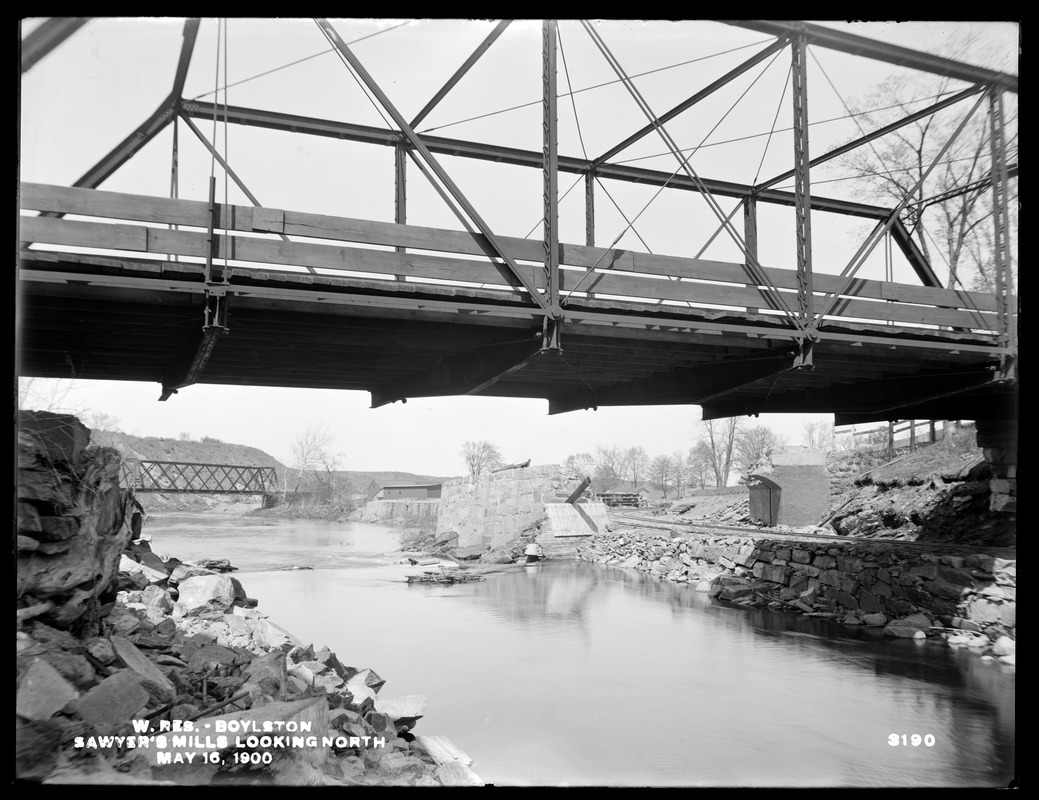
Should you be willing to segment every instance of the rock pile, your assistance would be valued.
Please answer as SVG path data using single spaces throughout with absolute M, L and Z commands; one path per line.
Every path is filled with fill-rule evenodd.
M 883 626 L 886 635 L 913 638 L 944 636 L 952 646 L 964 645 L 1014 665 L 1013 643 L 1016 629 L 1016 562 L 976 553 L 964 557 L 911 552 L 876 542 L 829 544 L 754 539 L 739 536 L 710 537 L 625 530 L 592 538 L 578 553 L 581 559 L 645 571 L 664 580 L 688 583 L 718 599 L 745 606 L 761 606 L 840 621 L 847 625 Z
M 418 695 L 385 700 L 379 693 L 385 682 L 374 670 L 346 666 L 328 649 L 305 645 L 249 605 L 237 579 L 183 562 L 161 579 L 158 570 L 124 557 L 120 583 L 140 587 L 121 591 L 103 618 L 98 635 L 81 639 L 37 620 L 17 634 L 16 762 L 19 779 L 59 783 L 118 783 L 342 785 L 438 785 L 477 782 L 467 763 L 439 762 L 410 731 L 425 712 L 425 699 Z M 269 736 L 214 736 L 214 731 L 264 731 L 266 722 Z M 308 733 L 295 743 L 276 732 L 295 727 Z
M 27 782 L 108 784 L 465 785 L 480 783 L 469 767 L 471 760 L 441 737 L 414 736 L 409 732 L 424 713 L 425 698 L 412 696 L 388 700 L 378 695 L 385 681 L 372 670 L 345 666 L 331 651 L 307 646 L 260 614 L 225 559 L 197 565 L 158 557 L 140 536 L 140 522 L 132 496 L 119 488 L 120 456 L 114 449 L 86 448 L 90 431 L 72 416 L 20 411 L 17 530 L 16 779 Z

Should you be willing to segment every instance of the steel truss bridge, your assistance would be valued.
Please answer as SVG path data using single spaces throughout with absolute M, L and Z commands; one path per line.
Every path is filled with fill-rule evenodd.
M 142 460 L 125 460 L 122 466 L 122 485 L 136 492 L 248 494 L 267 494 L 280 488 L 275 468 L 267 467 Z
M 556 25 L 543 22 L 543 149 L 531 151 L 416 133 L 417 123 L 455 86 L 509 24 L 503 20 L 414 119 L 403 116 L 330 22 L 316 21 L 330 44 L 394 123 L 386 128 L 189 100 L 181 96 L 201 20 L 187 20 L 172 91 L 148 119 L 71 186 L 20 183 L 19 258 L 19 375 L 156 381 L 163 400 L 195 383 L 369 390 L 373 407 L 411 398 L 462 394 L 547 398 L 550 413 L 613 405 L 699 404 L 705 419 L 769 412 L 833 412 L 838 424 L 894 419 L 1016 419 L 1017 308 L 1009 272 L 1007 187 L 1017 168 L 1006 161 L 1003 95 L 1017 92 L 1017 77 L 801 22 L 733 21 L 775 39 L 731 71 L 639 129 L 595 159 L 558 153 Z M 979 189 L 993 193 L 995 293 L 944 288 L 902 221 L 909 198 L 892 208 L 827 198 L 812 191 L 809 169 L 958 102 L 989 114 L 991 169 Z M 263 207 L 195 123 L 216 116 L 230 124 L 348 140 L 395 150 L 396 220 L 383 222 Z M 793 170 L 750 186 L 700 176 L 680 157 L 677 173 L 614 163 L 615 155 L 647 135 L 659 135 L 678 156 L 666 124 L 766 58 L 783 51 L 790 53 L 794 128 Z M 966 81 L 966 90 L 837 149 L 810 157 L 805 56 L 809 44 Z M 717 210 L 721 227 L 738 243 L 743 260 L 728 262 L 595 247 L 595 181 L 603 177 L 700 195 Z M 211 179 L 208 202 L 103 191 L 97 188 L 169 124 L 186 127 L 204 143 L 252 205 L 217 204 Z M 540 170 L 545 195 L 542 239 L 498 236 L 439 162 L 446 155 Z M 873 231 L 840 275 L 813 270 L 812 223 L 821 214 L 848 215 L 873 222 Z M 762 203 L 794 208 L 797 269 L 779 269 L 759 263 L 757 213 Z M 432 181 L 469 230 L 447 230 L 406 224 L 408 159 Z M 561 173 L 584 176 L 587 225 L 585 244 L 558 241 L 558 180 Z M 883 237 L 889 236 L 915 271 L 921 285 L 864 279 L 856 273 Z M 77 20 L 50 20 L 23 41 L 22 70 L 28 70 L 76 29 Z M 742 220 L 721 213 L 718 198 L 737 198 Z M 792 176 L 794 192 L 773 188 Z

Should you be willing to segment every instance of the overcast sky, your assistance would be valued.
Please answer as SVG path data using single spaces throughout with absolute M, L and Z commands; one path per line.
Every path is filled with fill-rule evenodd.
M 596 446 L 643 446 L 651 455 L 689 450 L 699 431 L 699 407 L 603 408 L 548 417 L 546 400 L 463 398 L 420 399 L 370 410 L 368 393 L 194 385 L 161 403 L 159 384 L 76 381 L 64 397 L 68 409 L 109 413 L 130 434 L 171 437 L 185 433 L 256 446 L 289 463 L 292 443 L 307 426 L 327 426 L 344 470 L 400 470 L 445 476 L 464 472 L 460 449 L 466 440 L 487 440 L 497 445 L 506 461 L 560 462 L 574 452 L 593 452 Z M 69 186 L 154 111 L 170 91 L 180 48 L 183 19 L 93 19 L 21 78 L 20 178 Z M 333 140 L 232 128 L 228 133 L 227 159 L 265 206 L 393 221 L 392 151 Z M 232 19 L 227 29 L 229 103 L 379 126 L 385 124 L 309 19 Z M 419 128 L 440 135 L 537 150 L 541 149 L 540 23 L 529 19 L 512 26 Z M 703 176 L 746 183 L 790 169 L 788 138 L 768 137 L 769 129 L 789 124 L 789 93 L 783 95 L 790 55 L 781 58 L 668 126 L 682 148 L 706 143 L 691 163 Z M 760 49 L 771 37 L 722 23 L 607 21 L 596 26 L 630 74 L 647 73 L 637 82 L 659 114 Z M 493 21 L 334 20 L 338 32 L 354 51 L 406 117 L 414 116 L 493 27 Z M 597 243 L 673 254 L 694 255 L 716 225 L 704 209 L 677 208 L 677 201 L 646 187 L 616 187 L 614 197 L 630 218 L 642 212 L 634 234 L 606 198 L 597 198 Z M 538 237 L 541 214 L 541 172 L 444 158 L 444 164 L 497 234 Z M 559 100 L 560 154 L 596 156 L 646 124 L 616 83 Z M 1016 23 L 856 23 L 843 29 L 916 49 L 942 53 L 968 28 L 981 32 L 987 65 L 1016 74 L 1019 32 Z M 812 47 L 809 78 L 811 120 L 844 117 L 843 102 L 865 94 L 898 69 Z M 99 188 L 168 196 L 172 136 L 169 127 Z M 595 86 L 615 78 L 576 21 L 561 22 L 560 91 Z M 208 18 L 202 24 L 183 96 L 211 101 L 216 80 L 217 24 Z M 843 220 L 813 227 L 817 270 L 838 273 L 857 245 L 853 223 Z M 210 155 L 182 128 L 180 139 L 180 197 L 204 199 L 210 171 Z M 409 174 L 409 223 L 457 229 L 459 223 L 413 169 Z M 793 268 L 793 233 L 787 218 L 762 219 L 762 263 Z M 658 139 L 650 137 L 613 160 L 673 171 L 675 163 Z M 583 191 L 579 188 L 560 202 L 562 241 L 583 242 Z M 749 423 L 770 425 L 791 444 L 800 444 L 804 423 L 833 419 L 828 415 L 766 415 Z M 858 133 L 847 120 L 812 127 L 813 155 Z M 848 187 L 822 173 L 813 172 L 813 193 L 839 197 Z M 739 261 L 736 246 L 720 237 L 704 257 Z M 902 262 L 895 265 L 896 281 L 917 282 Z M 882 277 L 884 265 L 873 258 L 865 276 Z M 228 201 L 249 203 L 232 184 Z M 560 193 L 567 192 L 574 178 L 561 176 Z M 224 150 L 223 132 L 206 131 Z M 23 36 L 39 22 L 24 20 Z

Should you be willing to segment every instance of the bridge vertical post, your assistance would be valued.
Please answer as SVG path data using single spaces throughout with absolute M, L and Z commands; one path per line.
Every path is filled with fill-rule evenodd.
M 743 200 L 744 237 L 748 254 L 756 260 L 758 257 L 758 236 L 757 213 L 757 201 L 753 196 L 749 196 Z
M 405 145 L 399 141 L 395 148 L 395 222 L 402 225 L 406 223 L 406 163 L 407 153 Z M 406 252 L 406 248 L 397 245 L 394 252 L 401 253 Z M 402 275 L 395 275 L 395 280 L 402 281 L 406 278 Z
M 556 66 L 556 20 L 543 20 L 543 164 L 545 268 L 547 272 L 549 310 L 556 322 L 560 319 L 558 231 L 558 152 Z
M 585 242 L 588 247 L 595 247 L 595 174 L 592 169 L 585 176 Z M 589 298 L 594 297 L 593 292 L 586 292 Z
M 1016 332 L 1011 322 L 1011 316 L 1013 285 L 1008 251 L 1007 226 L 1008 221 L 1006 148 L 1002 96 L 1001 90 L 993 86 L 989 91 L 990 117 L 991 182 L 992 188 L 994 235 L 993 244 L 995 288 L 996 294 L 999 343 L 1002 348 L 1016 349 Z M 1007 378 L 1012 367 L 1005 352 L 1000 356 L 1001 370 Z
M 791 41 L 792 63 L 792 80 L 795 196 L 795 215 L 799 314 L 804 326 L 799 366 L 812 367 L 812 343 L 815 338 L 816 323 L 813 316 L 812 274 L 811 207 L 807 82 L 807 36 L 799 35 Z
M 594 189 L 595 179 L 594 172 L 590 171 L 585 176 L 585 220 L 586 224 L 585 239 L 586 246 L 591 247 L 595 247 L 595 196 Z
M 178 115 L 175 113 L 172 120 L 172 143 L 171 166 L 171 182 L 170 195 L 171 199 L 177 199 L 179 196 L 179 132 Z M 179 257 L 175 253 L 171 253 L 167 256 L 167 260 L 172 262 L 179 261 Z M 169 230 L 178 230 L 177 224 L 170 224 Z
M 751 195 L 744 199 L 741 204 L 743 208 L 744 236 L 748 259 L 758 260 L 758 236 L 757 213 L 757 202 L 755 197 Z M 748 313 L 757 313 L 758 309 L 747 307 Z M 700 254 L 704 253 L 710 242 L 701 249 Z M 715 234 L 721 231 L 720 227 Z

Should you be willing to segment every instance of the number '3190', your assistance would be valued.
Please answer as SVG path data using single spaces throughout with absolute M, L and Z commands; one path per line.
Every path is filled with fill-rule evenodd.
M 888 736 L 887 742 L 891 746 L 906 746 L 911 745 L 915 747 L 922 745 L 929 747 L 933 747 L 936 741 L 934 735 L 930 734 L 923 735 L 915 734 L 910 735 L 893 733 Z

